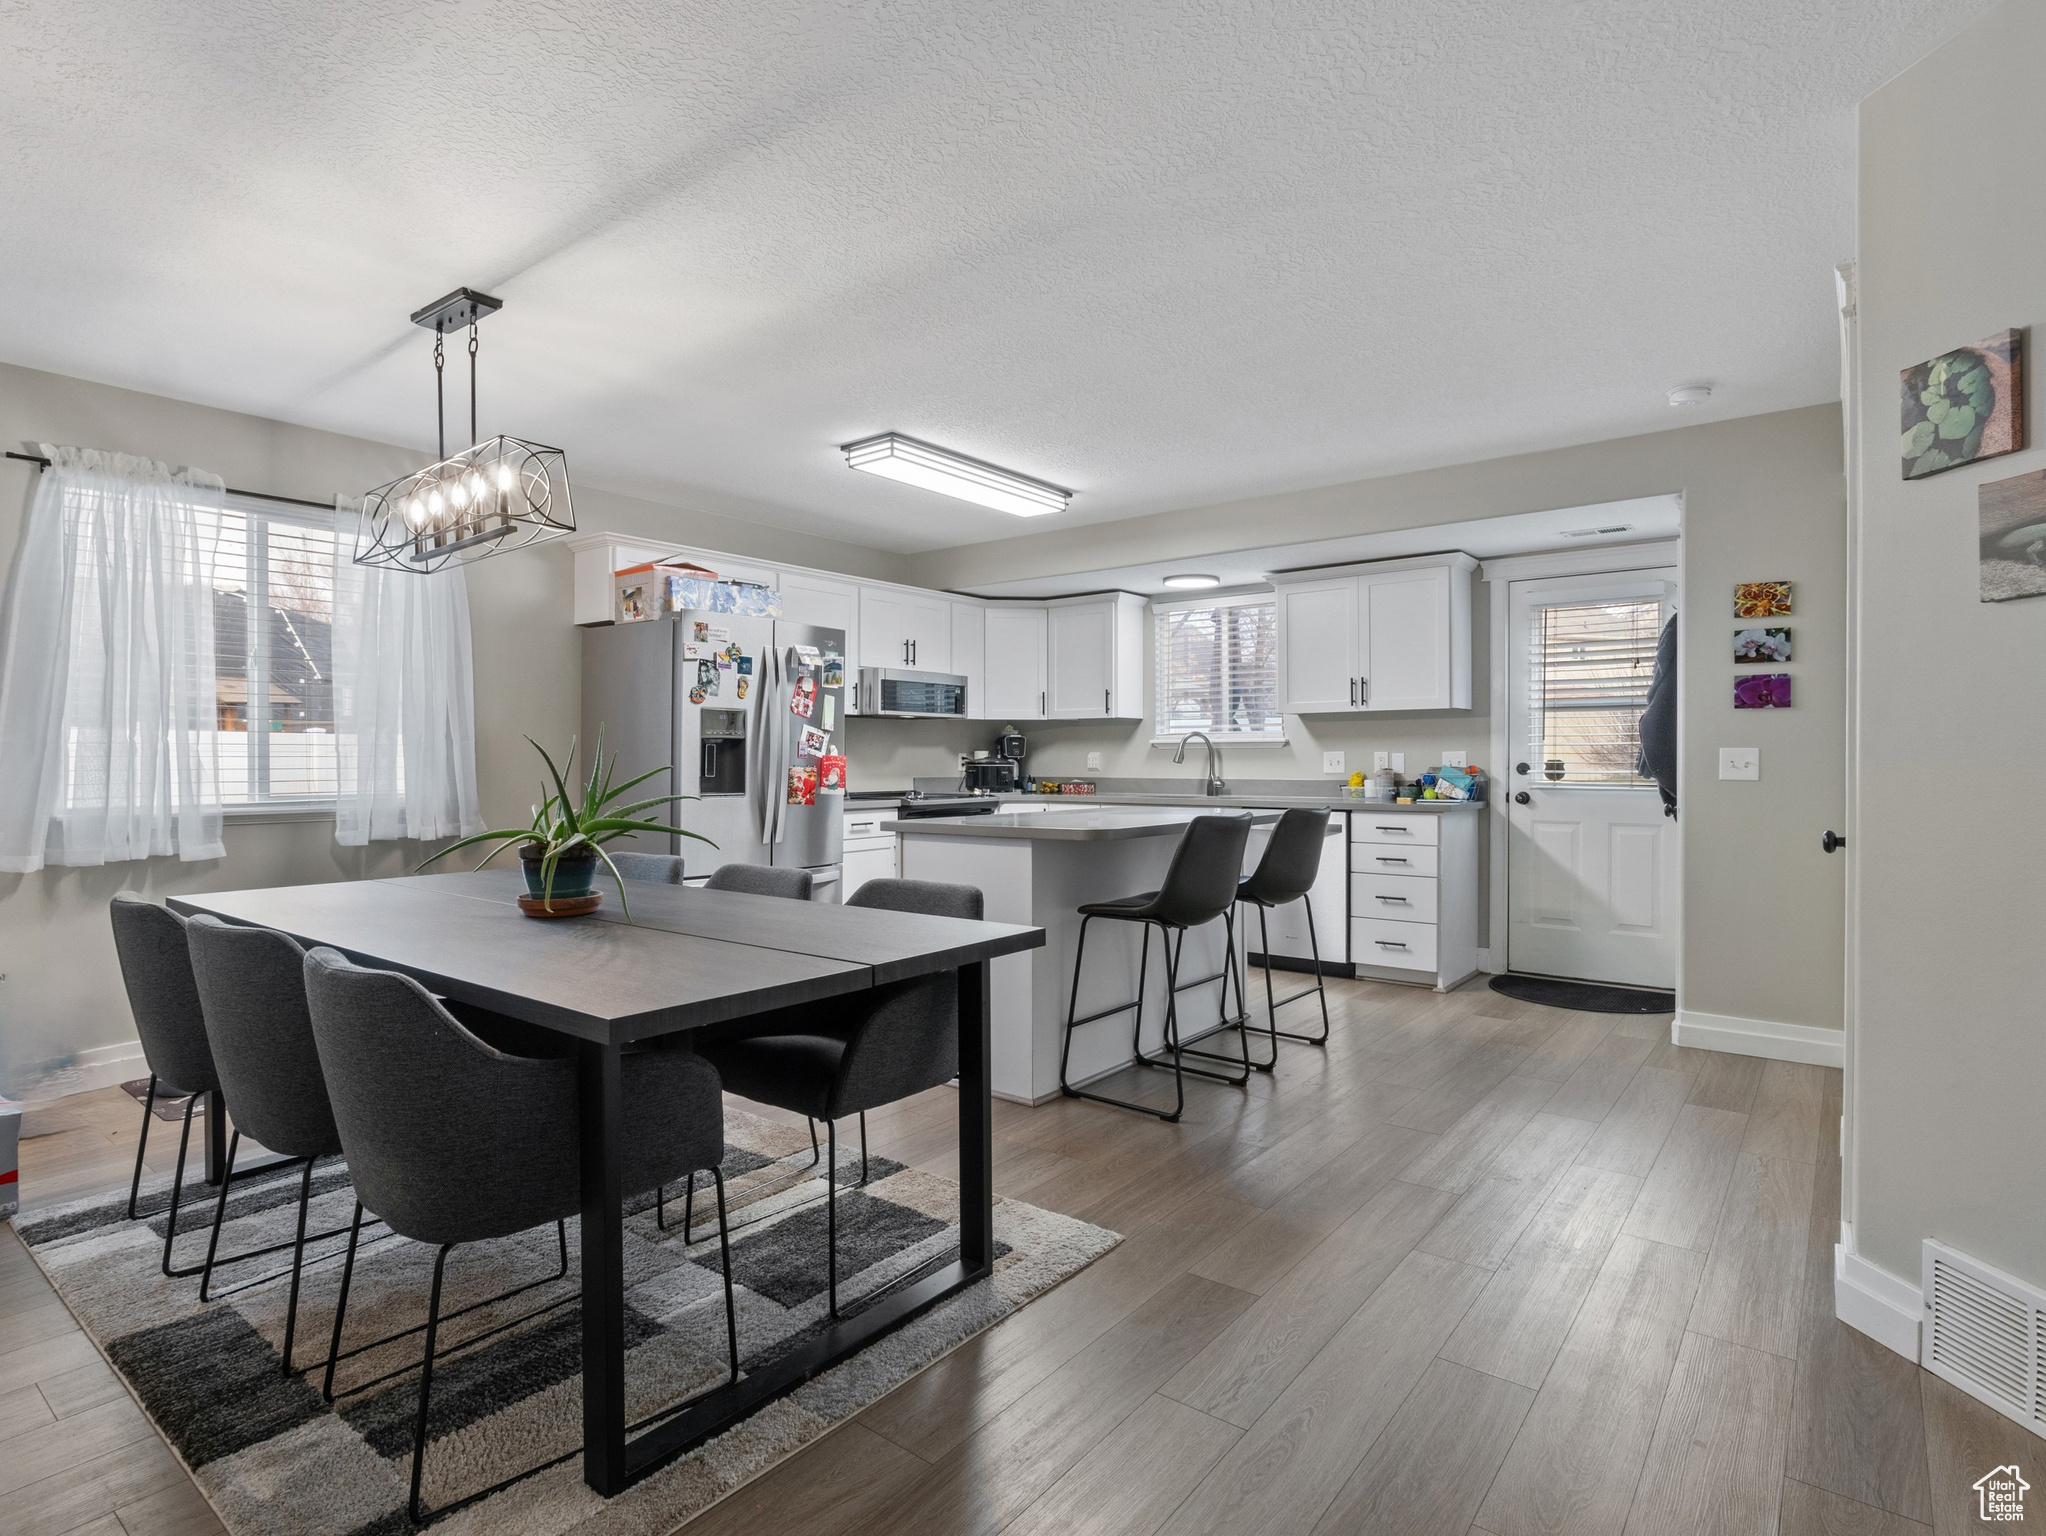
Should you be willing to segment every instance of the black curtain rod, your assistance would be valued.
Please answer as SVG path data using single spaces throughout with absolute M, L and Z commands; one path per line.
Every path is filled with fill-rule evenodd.
M 236 496 L 317 509 L 331 512 L 336 510 L 331 502 L 322 502 L 226 487 L 227 493 Z M 8 451 L 5 458 L 35 464 L 41 469 L 48 469 L 51 461 L 44 456 Z

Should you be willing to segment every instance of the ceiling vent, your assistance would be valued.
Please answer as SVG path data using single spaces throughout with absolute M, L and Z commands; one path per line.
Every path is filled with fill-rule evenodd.
M 1583 538 L 1614 535 L 1631 531 L 1633 524 L 1623 524 L 1564 531 L 1563 536 L 1567 538 Z
M 2046 1293 L 1936 1241 L 1923 1243 L 1924 1367 L 2038 1434 L 2046 1431 Z

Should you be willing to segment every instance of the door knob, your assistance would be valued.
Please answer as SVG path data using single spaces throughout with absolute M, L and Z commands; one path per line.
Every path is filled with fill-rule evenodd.
M 1531 765 L 1526 762 L 1518 762 L 1515 769 L 1517 774 L 1522 775 L 1527 775 L 1531 770 Z
M 1515 803 L 1522 805 L 1530 804 L 1532 797 L 1527 791 L 1521 791 L 1515 794 L 1514 799 Z
M 1826 830 L 1822 837 L 1821 843 L 1823 851 L 1830 853 L 1846 846 L 1846 839 L 1830 830 Z

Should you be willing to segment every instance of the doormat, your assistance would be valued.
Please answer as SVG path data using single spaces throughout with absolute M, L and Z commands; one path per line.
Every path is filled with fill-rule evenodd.
M 418 1381 L 419 1333 L 342 1362 L 338 1394 L 392 1371 L 393 1378 L 327 1406 L 319 1391 L 345 1240 L 308 1246 L 291 1378 L 279 1372 L 290 1273 L 273 1255 L 218 1272 L 215 1300 L 200 1304 L 196 1278 L 167 1279 L 159 1272 L 169 1181 L 147 1184 L 142 1220 L 125 1220 L 126 1189 L 34 1214 L 18 1225 L 27 1248 L 235 1536 L 394 1536 L 409 1529 L 404 1513 Z M 994 1272 L 607 1502 L 583 1484 L 579 1454 L 430 1525 L 447 1536 L 517 1531 L 522 1536 L 663 1536 L 864 1408 L 929 1364 L 1090 1264 L 1120 1241 L 1118 1234 L 1013 1200 L 996 1199 Z M 424 1492 L 431 1509 L 580 1446 L 581 1415 L 577 1243 L 577 1221 L 570 1219 L 568 1276 L 462 1317 L 442 1343 L 474 1338 L 475 1346 L 436 1360 Z M 726 1174 L 741 1364 L 773 1357 L 826 1327 L 824 1186 L 804 1130 L 727 1108 Z M 625 1227 L 628 1414 L 634 1421 L 725 1380 L 723 1276 L 708 1179 L 698 1178 L 693 1243 L 680 1230 L 680 1186 L 671 1186 L 668 1231 L 658 1229 L 651 1196 L 635 1202 Z M 842 1308 L 956 1255 L 958 1190 L 954 1181 L 875 1156 L 861 1188 L 858 1152 L 841 1149 L 837 1208 Z M 358 1249 L 343 1348 L 424 1323 L 435 1248 L 385 1233 Z M 551 1225 L 506 1240 L 458 1247 L 448 1264 L 443 1313 L 555 1272 L 558 1240 Z M 231 1254 L 290 1238 L 296 1221 L 299 1169 L 235 1181 L 220 1247 Z M 345 1226 L 354 1207 L 346 1165 L 334 1158 L 315 1169 L 310 1229 Z M 197 1262 L 210 1228 L 210 1194 L 180 1224 L 180 1261 Z
M 170 1121 L 181 1121 L 190 1095 L 171 1095 L 159 1090 L 151 1109 L 155 1118 Z M 121 1083 L 121 1089 L 139 1104 L 148 1103 L 150 1079 L 142 1078 Z M 197 1104 L 193 1106 L 194 1119 L 204 1115 L 206 1104 L 204 1096 L 200 1096 Z
M 1494 975 L 1490 982 L 1491 989 L 1509 997 L 1561 1009 L 1620 1014 L 1650 1014 L 1674 1012 L 1677 1000 L 1674 991 L 1513 974 Z

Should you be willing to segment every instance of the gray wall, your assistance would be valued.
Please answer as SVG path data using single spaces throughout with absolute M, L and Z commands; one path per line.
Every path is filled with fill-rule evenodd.
M 2046 742 L 2041 660 L 2046 654 L 2046 597 L 1981 604 L 1977 568 L 1977 486 L 2046 467 L 2041 447 L 1904 484 L 1898 460 L 1898 370 L 2008 327 L 2031 327 L 2027 347 L 2038 346 L 2046 313 L 2046 215 L 2035 192 L 2046 179 L 2046 108 L 2038 89 L 2038 62 L 2046 56 L 2046 9 L 2017 2 L 2000 7 L 1862 104 L 1859 224 L 1862 465 L 1857 836 L 1850 850 L 1860 918 L 1856 1032 L 1849 1074 L 1853 1238 L 1863 1256 L 1916 1284 L 1922 1237 L 1937 1237 L 2032 1283 L 2046 1285 L 2046 1222 L 2039 1213 L 2046 1149 L 2037 1129 L 2046 1070 L 2038 937 L 2046 834 L 2024 809 Z M 1934 777 L 1968 785 L 1949 807 L 1927 795 Z M 1965 103 L 1968 152 L 1953 151 L 1956 103 Z
M 1841 824 L 1845 691 L 1845 526 L 1840 409 L 1828 405 L 924 554 L 902 579 L 948 588 L 1253 547 L 1680 492 L 1684 498 L 1683 902 L 1682 1008 L 1692 1012 L 1839 1029 L 1842 1011 L 1842 866 L 1819 851 L 1820 833 Z M 1732 710 L 1732 585 L 1761 578 L 1796 581 L 1796 706 L 1784 712 Z M 1321 748 L 1398 747 L 1432 764 L 1441 749 L 1467 740 L 1484 761 L 1487 694 L 1478 690 L 1471 715 L 1417 716 L 1355 725 L 1308 721 L 1290 770 L 1318 777 Z M 1088 749 L 1104 752 L 1104 773 L 1171 772 L 1145 744 L 1148 727 L 1033 726 L 1033 769 L 1081 773 Z M 870 782 L 908 772 L 945 773 L 942 751 L 987 744 L 972 733 L 917 738 L 921 745 L 867 755 L 884 722 L 862 722 L 853 769 Z M 1718 746 L 1760 746 L 1763 778 L 1755 784 L 1717 781 Z M 1264 757 L 1234 753 L 1230 771 L 1253 777 Z M 1814 303 L 1829 303 L 1829 274 L 1814 274 Z
M 51 1069 L 135 1039 L 108 932 L 105 903 L 115 891 L 136 890 L 158 897 L 178 892 L 308 882 L 401 872 L 421 854 L 417 843 L 344 850 L 333 843 L 331 817 L 308 820 L 229 821 L 225 859 L 189 864 L 171 859 L 0 878 L 0 1094 L 45 1080 Z M 0 365 L 0 441 L 11 449 L 43 441 L 127 452 L 208 469 L 236 488 L 321 500 L 370 488 L 423 462 L 416 452 L 46 373 Z M 481 562 L 470 569 L 480 792 L 493 823 L 528 819 L 537 762 L 522 736 L 563 744 L 578 725 L 579 641 L 571 624 L 571 556 L 560 543 Z M 577 485 L 580 525 L 703 544 L 737 553 L 786 556 L 792 538 L 726 497 L 711 512 L 664 506 Z M 0 459 L 0 551 L 11 567 L 36 474 L 34 466 Z M 898 557 L 803 537 L 805 561 L 876 578 L 896 573 Z

